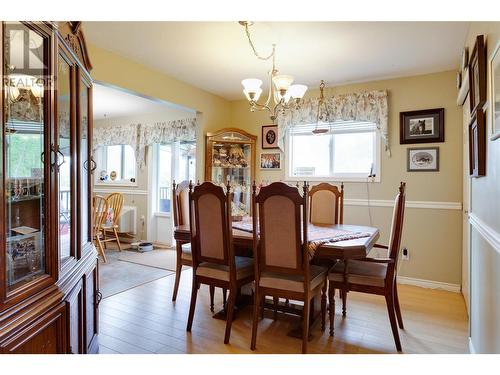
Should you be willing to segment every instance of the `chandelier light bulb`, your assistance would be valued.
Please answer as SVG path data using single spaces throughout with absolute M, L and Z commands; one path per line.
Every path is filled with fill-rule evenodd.
M 280 92 L 281 96 L 285 96 L 286 91 L 289 89 L 292 84 L 294 79 L 293 76 L 287 75 L 277 75 L 272 78 L 272 79 L 275 86 L 276 90 Z
M 251 78 L 247 78 L 249 79 L 245 79 L 241 82 L 244 88 L 243 92 L 249 101 L 257 101 L 260 96 L 262 92 L 261 86 L 263 82 L 259 79 Z

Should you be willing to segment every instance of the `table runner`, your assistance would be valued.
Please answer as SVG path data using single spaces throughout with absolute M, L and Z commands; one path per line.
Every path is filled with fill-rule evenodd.
M 310 258 L 313 258 L 317 249 L 323 244 L 361 238 L 370 237 L 372 233 L 364 232 L 358 232 L 346 230 L 334 229 L 328 226 L 320 226 L 309 224 L 308 227 L 308 249 Z M 253 233 L 253 225 L 252 218 L 246 217 L 242 221 L 234 222 L 232 224 L 233 229 L 241 230 L 246 232 Z

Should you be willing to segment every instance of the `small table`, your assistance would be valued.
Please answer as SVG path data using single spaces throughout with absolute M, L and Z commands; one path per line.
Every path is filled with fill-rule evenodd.
M 315 251 L 313 259 L 328 259 L 335 260 L 358 259 L 366 257 L 375 244 L 379 237 L 379 229 L 365 226 L 338 224 L 340 225 L 318 225 L 308 224 L 308 241 L 318 241 L 319 244 Z M 253 242 L 253 235 L 250 228 L 251 218 L 247 218 L 242 222 L 233 222 L 233 242 L 236 255 L 243 256 L 252 256 Z M 174 240 L 189 242 L 191 240 L 189 226 L 187 225 L 181 225 L 174 228 Z M 323 242 L 323 240 L 334 237 L 340 233 L 346 232 L 359 233 L 365 233 L 366 237 L 345 240 L 334 242 Z M 316 298 L 312 301 L 310 325 L 313 325 L 320 312 L 320 299 Z M 301 315 L 301 310 L 290 304 L 280 304 L 278 306 L 278 310 L 294 314 Z M 301 333 L 294 329 L 290 334 L 295 337 Z M 265 307 L 274 308 L 272 303 L 265 303 Z M 225 314 L 219 312 L 213 316 L 218 317 Z M 248 298 L 244 299 L 248 304 Z M 234 228 L 237 225 L 240 229 Z M 240 309 L 245 306 L 239 306 Z

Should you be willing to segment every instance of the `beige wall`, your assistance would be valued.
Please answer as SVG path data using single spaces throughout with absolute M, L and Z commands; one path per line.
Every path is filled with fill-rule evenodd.
M 471 179 L 471 206 L 470 211 L 472 220 L 470 250 L 470 333 L 473 350 L 479 353 L 500 353 L 500 278 L 500 164 L 500 139 L 495 141 L 487 140 L 487 160 L 485 177 Z M 477 22 L 471 24 L 466 41 L 469 51 L 472 51 L 476 36 L 482 34 L 486 35 L 487 55 L 489 60 L 495 48 L 500 42 L 500 22 Z M 490 133 L 492 119 L 488 109 L 486 113 L 487 123 L 487 135 Z M 490 73 L 488 71 L 488 104 L 492 103 L 489 84 Z M 467 109 L 464 108 L 465 118 L 464 126 L 468 125 Z
M 462 116 L 456 104 L 455 71 L 440 73 L 348 85 L 327 89 L 325 95 L 361 91 L 387 89 L 389 94 L 389 125 L 392 156 L 388 156 L 382 151 L 381 182 L 368 184 L 370 198 L 374 200 L 392 200 L 397 192 L 397 188 L 402 180 L 407 182 L 407 201 L 462 202 Z M 410 249 L 410 260 L 400 263 L 400 276 L 443 282 L 458 285 L 461 280 L 461 210 L 414 208 L 408 208 L 402 245 Z M 407 148 L 413 145 L 399 145 L 399 112 L 413 110 L 445 107 L 445 142 L 428 145 L 440 147 L 440 172 L 419 172 L 407 173 L 406 168 L 406 156 Z M 261 112 L 250 113 L 246 100 L 231 102 L 231 125 L 245 130 L 259 136 L 257 155 L 259 155 L 261 139 L 261 126 L 270 123 L 267 113 Z M 372 207 L 371 212 L 374 226 L 381 228 L 381 242 L 387 243 L 390 227 L 390 217 L 393 210 L 389 207 Z M 370 224 L 368 207 L 346 206 L 345 219 L 347 223 Z M 365 183 L 345 183 L 346 199 L 367 199 L 367 187 Z M 257 171 L 257 181 L 271 181 L 285 179 L 285 171 Z M 318 96 L 318 89 L 309 91 L 308 96 Z

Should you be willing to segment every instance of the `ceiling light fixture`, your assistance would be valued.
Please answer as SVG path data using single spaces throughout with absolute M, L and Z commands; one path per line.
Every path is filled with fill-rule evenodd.
M 244 27 L 251 48 L 258 59 L 266 61 L 272 58 L 272 69 L 269 73 L 269 92 L 265 104 L 257 103 L 262 93 L 262 82 L 260 79 L 250 78 L 242 80 L 243 92 L 249 102 L 251 112 L 266 110 L 270 112 L 270 118 L 274 123 L 279 112 L 284 114 L 286 110 L 292 108 L 299 109 L 304 94 L 307 90 L 307 86 L 300 84 L 293 84 L 294 76 L 278 74 L 275 63 L 275 57 L 276 45 L 272 44 L 272 51 L 269 55 L 264 57 L 259 55 L 251 39 L 249 28 L 254 23 L 247 21 L 241 21 L 238 23 Z M 274 106 L 272 106 L 271 100 L 274 100 Z
M 318 104 L 316 120 L 316 126 L 312 133 L 316 135 L 327 133 L 329 130 L 329 128 L 318 128 L 319 123 L 328 121 L 329 117 L 329 112 L 328 108 L 324 99 L 324 90 L 325 84 L 322 79 L 319 88 L 320 86 L 320 96 L 318 100 Z

